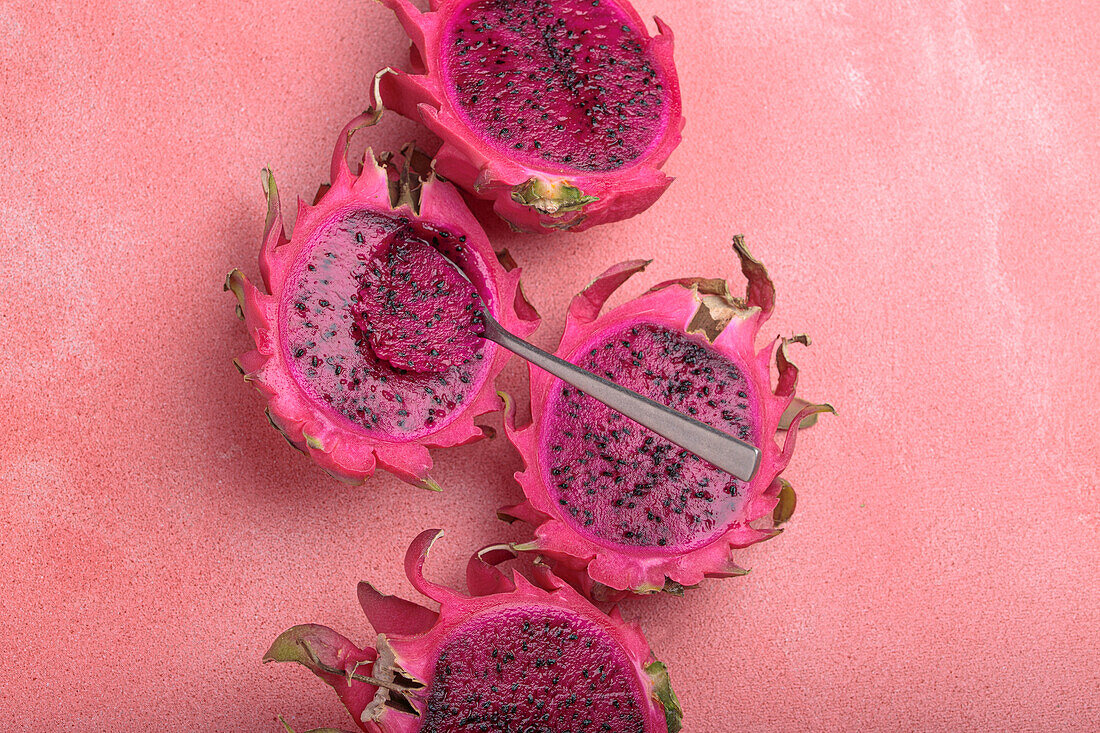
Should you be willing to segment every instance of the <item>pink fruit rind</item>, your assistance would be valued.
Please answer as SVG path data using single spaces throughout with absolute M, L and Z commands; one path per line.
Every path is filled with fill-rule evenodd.
M 662 76 L 667 94 L 663 97 L 662 124 L 643 153 L 622 167 L 607 171 L 583 171 L 562 166 L 526 164 L 500 152 L 487 142 L 484 134 L 471 128 L 444 88 L 441 43 L 451 16 L 470 4 L 472 0 L 432 0 L 429 12 L 422 12 L 407 0 L 380 0 L 395 13 L 411 40 L 410 72 L 396 71 L 381 78 L 381 94 L 386 107 L 423 123 L 443 141 L 435 156 L 438 173 L 493 204 L 495 212 L 520 231 L 584 230 L 596 225 L 629 218 L 653 205 L 673 180 L 660 170 L 678 144 L 683 124 L 679 86 L 673 59 L 673 33 L 660 18 L 654 18 L 658 33 L 650 35 L 641 17 L 626 1 L 604 0 L 626 17 Z
M 793 401 L 798 370 L 788 357 L 787 346 L 791 341 L 808 342 L 805 337 L 774 340 L 758 351 L 755 342 L 774 305 L 774 288 L 763 266 L 749 254 L 739 236 L 733 242 L 748 284 L 744 299 L 731 297 L 725 281 L 696 278 L 669 281 L 601 316 L 602 305 L 619 286 L 649 263 L 641 259 L 611 266 L 573 299 L 557 355 L 572 362 L 578 350 L 600 333 L 612 332 L 619 324 L 656 324 L 687 334 L 717 350 L 739 366 L 759 397 L 758 416 L 762 458 L 758 474 L 748 485 L 747 495 L 725 530 L 704 546 L 677 554 L 654 552 L 655 548 L 621 546 L 580 534 L 551 496 L 541 464 L 540 439 L 549 392 L 562 387 L 560 381 L 537 368 L 530 368 L 531 424 L 517 428 L 512 405 L 506 405 L 505 430 L 525 461 L 525 469 L 515 475 L 527 500 L 499 511 L 502 519 L 519 519 L 535 526 L 536 539 L 516 547 L 548 557 L 559 574 L 601 601 L 622 598 L 622 592 L 649 593 L 664 590 L 678 591 L 699 584 L 705 577 L 727 577 L 747 572 L 734 563 L 732 551 L 772 537 L 786 516 L 773 518 L 781 492 L 788 491 L 793 508 L 793 492 L 780 475 L 790 461 L 798 427 L 788 430 L 782 444 L 775 438 L 790 423 L 797 427 L 811 414 L 833 410 L 830 406 Z M 778 383 L 773 391 L 771 363 L 774 351 Z
M 428 697 L 444 651 L 451 647 L 457 629 L 475 620 L 531 609 L 558 609 L 583 625 L 601 630 L 623 653 L 632 672 L 634 697 L 640 704 L 645 733 L 673 733 L 679 730 L 682 713 L 670 686 L 664 665 L 655 660 L 637 623 L 625 621 L 616 608 L 606 615 L 544 566 L 536 566 L 532 581 L 517 572 L 507 575 L 495 566 L 514 557 L 514 553 L 504 546 L 486 547 L 471 558 L 467 571 L 469 596 L 426 580 L 422 572 L 426 555 L 442 531 L 429 529 L 416 537 L 406 553 L 405 570 L 413 587 L 440 606 L 438 613 L 402 599 L 382 594 L 365 582 L 359 585 L 359 597 L 368 620 L 378 635 L 375 647 L 359 648 L 354 642 L 326 627 L 311 624 L 293 627 L 279 636 L 264 656 L 264 661 L 295 662 L 305 666 L 334 688 L 361 730 L 371 733 L 408 733 L 422 729 L 428 710 Z
M 259 260 L 262 288 L 251 283 L 238 269 L 230 273 L 225 286 L 238 298 L 238 310 L 255 345 L 235 361 L 244 378 L 266 398 L 268 418 L 292 446 L 309 455 L 319 466 L 340 480 L 358 484 L 380 467 L 416 486 L 439 490 L 429 474 L 432 463 L 428 448 L 459 446 L 483 437 L 482 429 L 473 423 L 476 416 L 501 409 L 501 402 L 493 390 L 493 382 L 510 355 L 490 342 L 483 347 L 490 362 L 475 393 L 438 428 L 409 438 L 371 434 L 304 392 L 288 362 L 280 318 L 284 285 L 295 273 L 298 255 L 311 244 L 313 236 L 339 217 L 358 210 L 380 212 L 388 216 L 444 225 L 467 234 L 466 256 L 488 292 L 483 294 L 492 313 L 507 328 L 520 335 L 530 334 L 538 324 L 537 315 L 521 294 L 519 268 L 508 271 L 499 263 L 486 236 L 456 190 L 430 172 L 421 177 L 409 170 L 409 162 L 397 173 L 392 155 L 376 158 L 368 148 L 359 173 L 352 173 L 346 158 L 347 143 L 356 130 L 374 123 L 379 114 L 369 111 L 351 121 L 341 133 L 332 158 L 331 185 L 312 206 L 299 198 L 292 236 L 288 238 L 282 222 L 281 203 L 272 173 L 265 169 L 262 180 L 269 207 Z M 402 191 L 394 206 L 391 189 Z
M 308 667 L 319 677 L 333 687 L 342 702 L 352 715 L 358 719 L 374 698 L 377 688 L 372 684 L 370 676 L 378 655 L 372 647 L 361 649 L 345 637 L 326 627 L 316 624 L 305 624 L 294 627 L 280 635 L 264 655 L 263 661 L 296 661 Z

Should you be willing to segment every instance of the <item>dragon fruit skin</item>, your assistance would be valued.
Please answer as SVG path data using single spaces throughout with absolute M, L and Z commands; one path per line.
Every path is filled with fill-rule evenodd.
M 797 427 L 790 428 L 782 445 L 775 440 L 777 431 L 802 424 L 812 414 L 833 409 L 827 405 L 811 405 L 793 396 L 798 371 L 786 355 L 788 341 L 809 342 L 805 337 L 775 341 L 759 352 L 754 343 L 774 304 L 774 288 L 763 266 L 750 256 L 739 236 L 733 242 L 749 285 L 745 299 L 733 299 L 724 281 L 695 278 L 664 282 L 640 297 L 599 316 L 603 303 L 622 283 L 649 263 L 640 260 L 620 263 L 599 276 L 572 301 L 557 355 L 576 364 L 607 335 L 629 328 L 640 334 L 653 326 L 683 335 L 682 340 L 698 350 L 698 359 L 718 359 L 735 365 L 747 384 L 746 417 L 741 419 L 742 437 L 755 443 L 763 453 L 758 473 L 750 483 L 739 482 L 686 452 L 685 470 L 703 482 L 689 486 L 692 492 L 721 476 L 731 483 L 730 511 L 711 536 L 679 548 L 660 547 L 656 543 L 613 541 L 606 536 L 594 536 L 585 523 L 612 522 L 623 518 L 618 508 L 579 515 L 565 511 L 568 498 L 558 500 L 550 484 L 563 476 L 551 477 L 546 469 L 556 459 L 544 448 L 542 438 L 560 419 L 547 408 L 552 394 L 564 388 L 560 380 L 531 367 L 531 424 L 517 429 L 512 408 L 506 408 L 506 432 L 525 460 L 525 470 L 516 474 L 527 501 L 501 510 L 500 517 L 508 521 L 520 519 L 536 527 L 536 540 L 516 548 L 537 552 L 554 562 L 555 571 L 599 600 L 616 600 L 629 593 L 676 592 L 701 582 L 706 577 L 726 577 L 746 573 L 732 561 L 731 551 L 774 536 L 794 508 L 794 490 L 779 475 L 792 457 Z M 607 436 L 592 408 L 584 410 L 585 431 Z M 662 511 L 655 498 L 641 495 L 637 502 L 651 501 L 647 517 L 660 523 Z M 616 453 L 613 443 L 602 458 L 634 460 L 634 448 Z M 770 361 L 774 349 L 778 372 L 777 385 L 772 391 Z M 654 434 L 630 422 L 637 436 Z M 655 366 L 641 354 L 639 370 Z M 592 500 L 606 496 L 612 486 L 606 485 Z M 665 509 L 664 521 L 679 519 Z
M 462 445 L 484 436 L 473 417 L 499 409 L 502 404 L 492 385 L 510 354 L 489 341 L 478 345 L 480 361 L 462 375 L 463 384 L 438 386 L 459 372 L 417 376 L 416 384 L 379 361 L 368 385 L 395 402 L 378 408 L 394 410 L 416 404 L 434 409 L 428 398 L 433 388 L 422 386 L 428 381 L 460 404 L 436 406 L 430 422 L 398 435 L 366 428 L 310 393 L 301 370 L 293 369 L 291 306 L 295 281 L 300 282 L 319 242 L 329 242 L 340 227 L 355 217 L 392 228 L 405 221 L 437 233 L 451 249 L 449 257 L 473 279 L 494 316 L 515 333 L 528 334 L 537 326 L 537 316 L 521 294 L 518 269 L 506 271 L 456 189 L 428 172 L 417 174 L 407 159 L 403 169 L 393 156 L 374 157 L 368 149 L 359 175 L 353 174 L 346 160 L 346 148 L 351 134 L 377 120 L 378 115 L 369 112 L 351 121 L 341 134 L 332 159 L 331 184 L 311 207 L 300 199 L 291 239 L 283 229 L 280 202 L 272 173 L 265 170 L 263 182 L 269 208 L 259 262 L 263 288 L 251 284 L 238 269 L 230 273 L 225 287 L 237 296 L 239 309 L 255 346 L 234 362 L 244 376 L 267 400 L 267 417 L 292 446 L 306 453 L 330 475 L 351 483 L 360 483 L 380 467 L 419 487 L 439 490 L 428 474 L 432 461 L 427 448 Z M 321 345 L 347 358 L 346 365 L 361 361 L 348 331 L 335 332 L 336 338 Z M 347 375 L 324 387 L 341 389 Z
M 380 80 L 384 105 L 426 125 L 444 142 L 435 157 L 438 172 L 481 198 L 494 202 L 494 211 L 520 231 L 582 231 L 596 225 L 629 218 L 652 206 L 673 180 L 659 170 L 679 143 L 683 122 L 679 87 L 674 63 L 672 31 L 659 19 L 655 19 L 658 34 L 651 37 L 638 13 L 624 0 L 575 0 L 544 5 L 560 19 L 570 18 L 557 40 L 583 40 L 587 33 L 607 30 L 584 13 L 604 13 L 603 26 L 622 24 L 623 35 L 601 45 L 603 52 L 585 46 L 586 59 L 565 59 L 564 79 L 588 74 L 581 94 L 589 93 L 599 80 L 616 72 L 615 60 L 607 50 L 609 44 L 640 44 L 643 68 L 657 81 L 639 84 L 640 73 L 610 91 L 600 86 L 599 95 L 580 102 L 563 94 L 561 100 L 535 85 L 550 85 L 548 69 L 562 66 L 560 58 L 547 58 L 541 68 L 514 68 L 520 52 L 504 47 L 490 69 L 507 69 L 522 94 L 519 107 L 506 108 L 498 118 L 512 125 L 524 121 L 526 104 L 546 104 L 555 117 L 524 139 L 485 126 L 487 121 L 474 119 L 472 113 L 490 102 L 468 95 L 466 107 L 459 103 L 455 75 L 466 59 L 457 59 L 479 45 L 455 50 L 451 32 L 484 9 L 478 0 L 431 0 L 431 11 L 421 13 L 409 0 L 382 0 L 397 16 L 412 41 L 410 73 L 396 72 Z M 629 121 L 647 129 L 648 136 L 629 152 L 632 157 L 601 170 L 538 157 L 538 138 L 555 133 L 548 123 L 565 119 L 563 110 L 587 103 L 586 115 L 596 109 L 616 108 L 615 122 Z M 572 142 L 561 142 L 558 150 L 576 158 L 587 157 L 601 139 L 593 121 L 590 134 L 579 126 L 565 130 Z M 624 101 L 635 82 L 634 94 L 659 89 L 660 98 L 645 108 L 660 110 L 659 119 L 645 121 L 633 116 L 640 107 Z M 623 134 L 623 126 L 607 124 L 608 135 Z M 609 51 L 633 52 L 639 47 L 622 45 Z M 492 82 L 487 74 L 464 85 Z M 493 17 L 498 32 L 506 24 Z M 590 62 L 597 52 L 607 57 Z M 567 54 L 573 47 L 561 43 Z M 529 64 L 541 63 L 537 56 Z
M 264 657 L 264 661 L 298 662 L 334 688 L 361 730 L 371 733 L 403 733 L 417 731 L 535 730 L 604 730 L 652 733 L 678 732 L 682 713 L 663 664 L 655 660 L 637 624 L 625 622 L 616 609 L 605 615 L 543 565 L 535 565 L 531 580 L 516 572 L 510 578 L 494 566 L 515 556 L 503 546 L 485 548 L 472 557 L 467 569 L 468 596 L 426 580 L 422 574 L 426 555 L 441 530 L 428 530 L 418 535 L 407 551 L 404 570 L 416 590 L 440 605 L 438 613 L 398 597 L 383 595 L 367 582 L 359 583 L 358 598 L 377 636 L 375 647 L 363 648 L 329 628 L 312 624 L 293 627 L 279 636 Z

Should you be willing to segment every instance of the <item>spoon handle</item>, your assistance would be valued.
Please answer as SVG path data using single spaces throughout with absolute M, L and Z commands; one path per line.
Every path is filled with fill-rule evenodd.
M 749 481 L 758 469 L 761 456 L 759 449 L 717 429 L 587 371 L 546 352 L 507 331 L 485 313 L 483 337 L 493 341 L 677 445 L 742 480 Z

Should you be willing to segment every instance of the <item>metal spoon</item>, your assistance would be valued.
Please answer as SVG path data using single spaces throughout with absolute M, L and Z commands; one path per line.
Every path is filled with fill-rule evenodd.
M 750 481 L 758 469 L 762 453 L 758 448 L 697 420 L 543 351 L 506 330 L 488 313 L 488 309 L 482 309 L 483 331 L 480 336 L 496 343 L 677 445 L 742 480 Z M 455 267 L 463 274 L 461 267 Z

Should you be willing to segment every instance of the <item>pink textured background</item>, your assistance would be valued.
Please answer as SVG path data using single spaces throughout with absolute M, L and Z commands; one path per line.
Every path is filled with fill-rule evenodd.
M 771 333 L 810 332 L 815 345 L 799 354 L 805 396 L 832 401 L 841 413 L 806 433 L 788 475 L 800 493 L 799 510 L 785 536 L 742 554 L 754 573 L 688 594 L 627 604 L 671 669 L 687 715 L 685 731 L 887 729 L 1100 729 L 1100 517 L 1097 510 L 1100 272 L 1100 17 L 1092 3 L 954 2 L 637 0 L 644 17 L 659 11 L 675 30 L 688 127 L 667 169 L 679 178 L 658 205 L 632 221 L 577 235 L 518 238 L 493 221 L 488 231 L 525 266 L 528 293 L 546 318 L 536 342 L 556 344 L 567 298 L 606 265 L 629 256 L 658 258 L 633 289 L 681 275 L 737 276 L 727 241 L 739 231 L 768 265 L 780 291 Z M 429 525 L 450 530 L 431 563 L 435 578 L 459 582 L 461 561 L 478 545 L 526 533 L 495 521 L 494 508 L 517 499 L 515 454 L 503 438 L 437 455 L 443 495 L 414 492 L 383 475 L 361 489 L 336 484 L 284 445 L 229 362 L 247 343 L 221 279 L 236 264 L 252 274 L 264 215 L 258 171 L 274 165 L 284 193 L 310 195 L 325 176 L 335 133 L 366 102 L 365 85 L 376 67 L 402 61 L 406 44 L 386 10 L 366 0 L 38 3 L 0 2 L 0 390 L 4 446 L 0 470 L 0 730 L 276 731 L 280 712 L 298 728 L 347 722 L 333 695 L 303 670 L 259 665 L 268 641 L 293 622 L 322 621 L 367 640 L 353 588 L 361 577 L 408 594 L 397 563 L 410 537 Z M 372 136 L 381 148 L 425 133 L 392 115 Z M 522 395 L 525 372 L 513 362 L 504 386 Z

